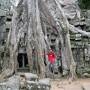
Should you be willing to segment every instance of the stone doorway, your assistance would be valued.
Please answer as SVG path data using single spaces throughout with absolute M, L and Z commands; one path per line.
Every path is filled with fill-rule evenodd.
M 28 60 L 27 53 L 18 53 L 17 59 L 18 65 L 18 71 L 22 72 L 26 72 L 29 71 L 29 65 Z

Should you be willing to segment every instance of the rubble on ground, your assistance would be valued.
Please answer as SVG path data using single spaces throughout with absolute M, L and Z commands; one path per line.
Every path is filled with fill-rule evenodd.
M 49 78 L 39 79 L 39 78 L 36 74 L 28 73 L 20 73 L 18 74 L 13 76 L 9 78 L 5 81 L 0 83 L 0 90 L 22 90 L 20 89 L 29 90 L 38 90 L 36 89 L 40 90 L 38 89 L 43 90 L 50 90 L 51 85 L 50 84 L 50 79 Z

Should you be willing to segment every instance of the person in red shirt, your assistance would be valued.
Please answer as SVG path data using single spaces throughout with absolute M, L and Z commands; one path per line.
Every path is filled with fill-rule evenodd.
M 55 54 L 51 49 L 48 54 L 48 59 L 51 64 L 54 64 L 56 59 L 56 55 Z
M 56 56 L 54 52 L 53 50 L 52 52 L 51 48 L 47 55 L 48 57 L 48 61 L 50 62 L 49 67 L 50 71 L 53 73 L 54 68 L 54 64 L 56 60 Z

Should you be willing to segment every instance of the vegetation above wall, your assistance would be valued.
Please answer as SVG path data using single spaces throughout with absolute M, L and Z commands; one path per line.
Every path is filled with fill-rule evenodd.
M 81 9 L 90 9 L 90 0 L 79 0 L 79 5 Z

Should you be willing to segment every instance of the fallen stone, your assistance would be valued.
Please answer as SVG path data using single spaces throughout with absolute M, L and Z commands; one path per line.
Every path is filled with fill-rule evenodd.
M 26 78 L 26 80 L 29 80 L 34 81 L 38 79 L 38 78 L 37 74 L 28 73 L 24 73 L 24 74 Z
M 81 76 L 88 78 L 90 78 L 90 74 L 86 73 L 85 73 Z
M 43 78 L 45 79 L 40 79 L 39 82 L 39 84 L 44 85 L 50 86 L 50 79 L 48 78 Z
M 19 77 L 17 76 L 14 76 L 10 77 L 7 81 L 0 83 L 0 90 L 19 90 Z

